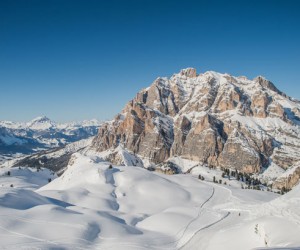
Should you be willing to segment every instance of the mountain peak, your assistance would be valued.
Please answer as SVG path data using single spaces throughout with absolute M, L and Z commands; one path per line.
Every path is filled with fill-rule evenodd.
M 30 121 L 31 123 L 36 122 L 47 122 L 51 121 L 47 116 L 43 115 L 44 116 L 39 116 L 35 118 Z
M 193 78 L 197 76 L 196 69 L 194 68 L 185 68 L 187 69 L 182 69 L 179 74 L 183 76 L 184 76 L 188 77 Z
M 279 91 L 273 83 L 265 78 L 266 77 L 261 76 L 258 76 L 252 80 L 257 83 L 264 88 L 266 88 L 271 90 L 279 94 L 284 94 L 280 91 Z
M 28 127 L 32 129 L 40 130 L 41 129 L 48 129 L 54 126 L 55 124 L 55 122 L 51 121 L 48 117 L 44 116 L 40 116 L 35 118 L 28 123 Z
M 257 173 L 273 164 L 285 169 L 300 161 L 298 150 L 300 146 L 300 104 L 294 101 L 282 93 L 268 80 L 261 76 L 252 80 L 245 77 L 236 77 L 229 74 L 209 71 L 197 75 L 195 68 L 186 68 L 169 78 L 157 78 L 151 86 L 138 93 L 135 98 L 126 105 L 121 114 L 115 118 L 112 122 L 103 124 L 93 142 L 92 147 L 99 152 L 114 149 L 121 144 L 128 150 L 154 164 L 159 164 L 166 161 L 170 158 L 177 156 L 212 166 L 237 169 L 239 171 L 250 173 Z

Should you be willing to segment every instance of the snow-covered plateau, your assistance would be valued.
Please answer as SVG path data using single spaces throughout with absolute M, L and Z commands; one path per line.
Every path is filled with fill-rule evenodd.
M 0 169 L 0 249 L 174 249 L 228 249 L 232 250 L 263 249 L 300 249 L 300 185 L 296 186 L 293 190 L 282 196 L 272 192 L 242 189 L 238 181 L 221 176 L 221 171 L 201 166 L 194 167 L 190 174 L 167 175 L 149 171 L 141 167 L 127 166 L 116 166 L 102 160 L 98 155 L 75 153 L 71 158 L 65 172 L 59 177 L 54 173 L 46 169 L 16 168 L 5 167 Z M 212 183 L 213 176 L 221 180 L 223 184 Z M 205 176 L 205 180 L 198 180 L 198 174 Z

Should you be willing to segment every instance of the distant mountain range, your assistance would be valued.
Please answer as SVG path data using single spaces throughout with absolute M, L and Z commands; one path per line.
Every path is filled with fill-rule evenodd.
M 96 134 L 101 122 L 95 120 L 67 123 L 57 123 L 44 116 L 40 116 L 28 122 L 22 122 L 0 121 L 0 162 L 17 155 L 31 154 L 43 150 L 60 147 L 73 142 L 88 138 Z

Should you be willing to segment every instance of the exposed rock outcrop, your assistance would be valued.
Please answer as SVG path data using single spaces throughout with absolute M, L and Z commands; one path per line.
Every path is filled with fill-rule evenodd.
M 263 168 L 267 168 L 271 159 L 284 169 L 288 169 L 296 162 L 300 160 L 298 150 L 300 146 L 300 129 L 299 124 L 300 104 L 277 89 L 274 84 L 262 77 L 258 77 L 253 80 L 214 72 L 208 72 L 198 75 L 195 69 L 187 68 L 169 78 L 157 78 L 151 86 L 139 92 L 134 99 L 127 104 L 122 112 L 113 120 L 102 125 L 91 146 L 92 149 L 101 152 L 109 149 L 113 149 L 121 145 L 130 152 L 154 164 L 159 164 L 167 161 L 169 157 L 178 156 L 212 166 L 233 168 L 243 172 L 252 173 L 260 172 Z
M 290 172 L 283 175 L 285 175 L 284 177 L 280 177 L 273 183 L 273 187 L 278 189 L 282 189 L 289 190 L 291 189 L 299 183 L 300 177 L 300 166 L 297 166 L 295 167 L 289 171 Z

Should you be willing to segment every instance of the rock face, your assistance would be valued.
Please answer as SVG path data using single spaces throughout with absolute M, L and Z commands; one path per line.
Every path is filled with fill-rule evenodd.
M 300 146 L 300 127 L 299 116 L 300 104 L 279 91 L 271 82 L 260 76 L 251 81 L 245 77 L 235 77 L 228 74 L 221 74 L 212 71 L 197 75 L 195 68 L 187 68 L 169 78 L 157 78 L 151 86 L 139 92 L 113 120 L 102 125 L 90 148 L 99 152 L 116 148 L 120 145 L 142 159 L 157 164 L 165 162 L 170 158 L 177 156 L 210 165 L 237 169 L 242 172 L 255 173 L 272 166 L 272 161 L 284 169 L 292 167 L 300 158 L 298 151 Z
M 273 187 L 279 189 L 281 189 L 286 188 L 284 189 L 289 190 L 291 189 L 299 183 L 300 177 L 300 168 L 299 164 L 297 165 L 296 165 L 291 169 L 284 174 L 285 175 L 280 177 L 273 183 Z

